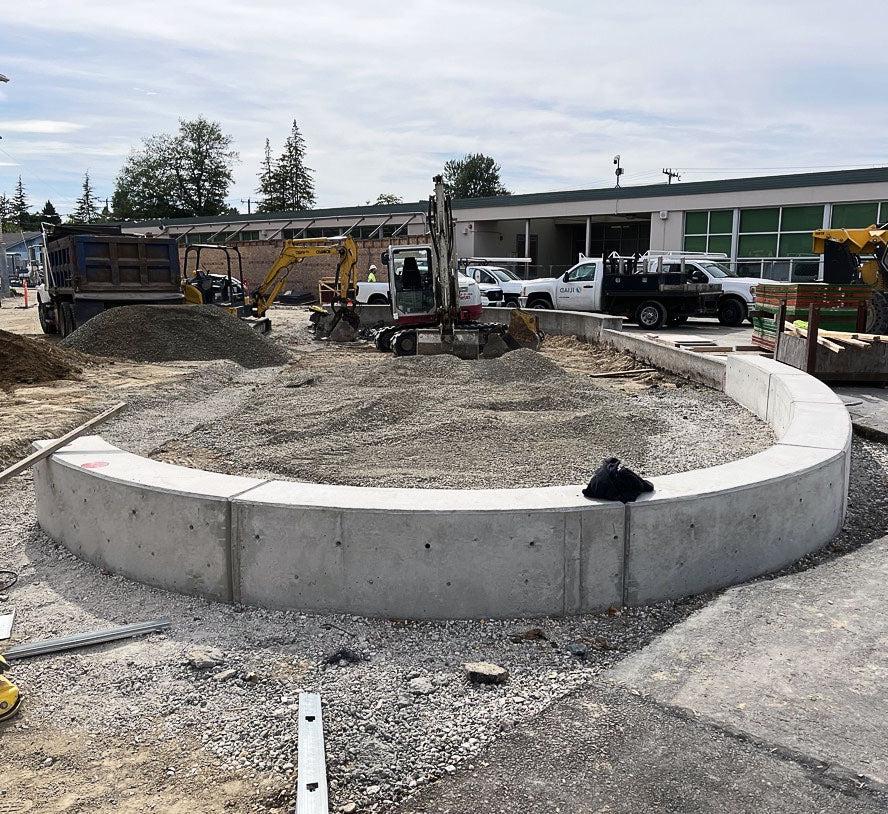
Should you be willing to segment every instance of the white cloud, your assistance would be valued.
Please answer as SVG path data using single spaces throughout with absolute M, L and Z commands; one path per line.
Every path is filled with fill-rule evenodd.
M 843 80 L 841 94 L 829 92 L 840 78 L 881 75 L 888 60 L 878 48 L 835 49 L 833 32 L 821 22 L 833 7 L 824 0 L 667 5 L 629 0 L 619 4 L 568 0 L 546 5 L 528 0 L 424 0 L 388 9 L 353 0 L 328 4 L 230 0 L 131 0 L 125 4 L 108 0 L 33 0 L 4 10 L 5 30 L 12 42 L 31 35 L 28 52 L 3 54 L 10 81 L 0 102 L 0 113 L 12 122 L 71 127 L 65 130 L 0 129 L 1 147 L 22 164 L 21 172 L 37 196 L 56 195 L 39 177 L 73 197 L 82 172 L 88 168 L 103 197 L 111 194 L 114 176 L 128 148 L 150 133 L 175 129 L 177 119 L 201 113 L 221 122 L 241 153 L 231 200 L 251 196 L 265 137 L 278 149 L 294 117 L 303 128 L 321 206 L 356 203 L 390 191 L 414 200 L 428 194 L 430 178 L 447 157 L 479 150 L 501 162 L 506 183 L 517 192 L 611 184 L 611 155 L 622 154 L 628 183 L 661 180 L 660 167 L 735 167 L 719 175 L 751 174 L 749 167 L 876 163 L 883 154 L 888 112 L 864 98 L 863 84 Z M 0 191 L 15 181 L 12 173 L 0 173 Z M 685 180 L 712 176 L 695 169 L 684 174 Z M 32 139 L 29 135 L 65 135 L 64 139 Z M 859 110 L 867 109 L 867 127 L 860 127 Z
M 78 130 L 83 129 L 84 125 L 75 122 L 38 119 L 14 120 L 0 120 L 0 134 L 12 132 L 17 133 L 44 134 L 62 134 L 74 132 Z

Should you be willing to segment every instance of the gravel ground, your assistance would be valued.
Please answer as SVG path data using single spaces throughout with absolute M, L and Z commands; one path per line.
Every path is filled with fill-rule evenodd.
M 340 484 L 459 488 L 535 486 L 585 482 L 602 459 L 614 455 L 645 476 L 717 465 L 755 453 L 773 443 L 771 429 L 722 394 L 660 374 L 647 375 L 640 380 L 589 379 L 589 372 L 634 367 L 632 358 L 569 339 L 551 343 L 544 355 L 521 349 L 494 360 L 463 361 L 449 356 L 395 358 L 381 355 L 366 346 L 296 345 L 293 362 L 279 371 L 244 372 L 233 366 L 217 365 L 204 369 L 188 380 L 140 397 L 123 418 L 107 424 L 102 435 L 134 451 L 167 461 L 226 473 Z M 705 443 L 700 440 L 700 422 L 706 422 Z
M 34 522 L 33 496 L 28 477 L 21 477 L 0 490 L 0 532 L 6 561 L 22 575 L 7 601 L 18 609 L 14 640 L 31 640 L 161 616 L 172 618 L 170 633 L 89 650 L 20 662 L 13 673 L 27 696 L 21 717 L 5 730 L 7 786 L 4 801 L 14 806 L 31 799 L 35 811 L 144 811 L 132 802 L 149 788 L 153 799 L 185 800 L 182 810 L 231 810 L 292 810 L 296 757 L 295 705 L 299 690 L 320 691 L 324 700 L 332 812 L 353 801 L 357 811 L 386 811 L 431 780 L 485 760 L 482 749 L 504 731 L 596 678 L 599 673 L 702 605 L 708 598 L 561 620 L 545 619 L 498 622 L 405 623 L 340 616 L 318 616 L 221 605 L 152 589 L 100 571 L 80 561 L 44 536 Z M 848 524 L 834 545 L 795 566 L 804 568 L 888 533 L 888 446 L 855 440 Z M 509 668 L 512 679 L 502 687 L 477 688 L 465 682 L 462 663 L 486 659 Z M 186 665 L 186 653 L 199 646 L 220 648 L 225 654 L 221 665 L 201 672 Z M 90 803 L 83 809 L 54 808 L 53 800 L 63 786 Z M 368 658 L 354 664 L 323 664 L 325 657 L 344 646 Z M 514 644 L 508 634 L 534 627 L 544 629 L 547 639 Z M 119 781 L 136 754 L 140 756 L 131 787 Z M 579 643 L 589 649 L 586 661 L 573 657 L 566 646 Z M 100 758 L 110 780 L 104 785 L 93 761 Z
M 695 608 L 697 601 L 561 620 L 414 623 L 335 616 L 319 616 L 221 605 L 157 590 L 96 570 L 47 539 L 33 521 L 33 495 L 26 477 L 0 491 L 0 530 L 8 559 L 22 573 L 7 602 L 18 607 L 14 640 L 30 640 L 160 616 L 172 619 L 171 632 L 124 643 L 17 663 L 13 675 L 27 696 L 21 716 L 6 731 L 15 776 L 21 765 L 39 767 L 48 757 L 72 773 L 68 782 L 92 785 L 89 769 L 75 758 L 44 745 L 36 755 L 25 748 L 39 733 L 60 730 L 89 744 L 89 754 L 111 755 L 117 747 L 158 749 L 194 738 L 199 742 L 202 759 L 187 748 L 148 770 L 143 784 L 197 783 L 196 777 L 245 777 L 248 791 L 236 810 L 290 810 L 297 754 L 295 705 L 300 690 L 319 691 L 323 697 L 332 810 L 354 801 L 362 812 L 383 810 L 424 783 L 472 762 L 489 741 L 583 684 Z M 502 687 L 474 687 L 463 678 L 462 663 L 485 660 L 502 664 L 512 675 Z M 186 653 L 198 646 L 215 646 L 226 654 L 218 667 L 198 671 L 186 664 Z M 39 804 L 34 810 L 53 810 L 33 787 L 24 791 L 10 783 L 4 800 L 13 803 L 22 794 Z M 323 659 L 344 646 L 367 660 L 326 664 Z M 547 638 L 515 644 L 509 633 L 540 626 Z M 589 648 L 586 660 L 569 653 L 569 643 Z M 92 799 L 96 811 L 113 796 L 111 791 Z
M 135 305 L 109 309 L 92 318 L 62 341 L 61 345 L 87 354 L 115 357 L 147 362 L 230 359 L 247 368 L 283 365 L 289 356 L 279 345 L 262 336 L 247 323 L 231 316 L 221 308 L 212 305 L 148 306 Z

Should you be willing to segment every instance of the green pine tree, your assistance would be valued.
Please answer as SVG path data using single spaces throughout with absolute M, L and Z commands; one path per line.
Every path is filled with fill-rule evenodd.
M 265 157 L 261 166 L 259 176 L 260 184 L 257 192 L 261 198 L 257 210 L 261 212 L 299 210 L 310 209 L 315 203 L 313 172 L 305 163 L 306 146 L 298 125 L 294 119 L 282 153 L 276 161 L 271 159 L 270 142 L 266 141 Z
M 73 223 L 84 223 L 89 224 L 99 220 L 99 212 L 98 201 L 91 183 L 88 170 L 84 175 L 81 195 L 75 203 L 74 208 L 69 217 L 69 221 Z

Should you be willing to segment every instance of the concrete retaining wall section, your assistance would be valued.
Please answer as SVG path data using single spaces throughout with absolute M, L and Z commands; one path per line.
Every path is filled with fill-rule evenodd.
M 344 601 L 351 612 L 368 615 L 427 619 L 568 614 L 601 609 L 621 601 L 624 511 L 621 505 L 584 501 L 578 487 L 514 490 L 440 490 L 325 488 L 321 509 L 313 498 L 317 485 L 272 482 L 246 493 L 233 501 L 242 600 L 247 603 L 319 611 L 342 611 Z
M 609 330 L 621 331 L 623 318 L 604 314 L 541 309 L 535 309 L 532 313 L 538 317 L 541 330 L 546 334 L 579 337 L 590 342 L 601 342 L 604 331 Z M 509 324 L 512 309 L 497 307 L 485 307 L 482 313 L 482 321 L 500 324 Z
M 33 468 L 39 524 L 45 532 L 77 555 L 99 567 L 148 584 L 223 601 L 232 601 L 230 549 L 230 498 L 263 481 L 196 470 L 155 461 L 127 453 L 92 435 L 78 439 Z
M 580 486 L 494 490 L 380 489 L 256 480 L 195 471 L 130 455 L 94 437 L 80 439 L 35 467 L 39 522 L 48 534 L 94 564 L 154 585 L 220 599 L 307 610 L 408 618 L 505 617 L 583 613 L 616 604 L 643 604 L 718 589 L 782 567 L 827 543 L 841 527 L 847 499 L 851 436 L 850 418 L 840 400 L 823 384 L 794 369 L 760 357 L 729 355 L 724 366 L 724 390 L 775 428 L 779 443 L 757 455 L 717 467 L 654 478 L 655 492 L 630 505 L 583 500 Z
M 697 353 L 679 348 L 667 346 L 637 335 L 624 333 L 618 329 L 607 328 L 602 331 L 601 341 L 616 349 L 630 354 L 640 361 L 679 375 L 697 383 L 719 390 L 725 390 L 725 362 L 710 355 Z

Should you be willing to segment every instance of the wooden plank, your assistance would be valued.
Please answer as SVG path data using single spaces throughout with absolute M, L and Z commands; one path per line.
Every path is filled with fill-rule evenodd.
M 300 814 L 328 814 L 329 810 L 326 765 L 323 730 L 322 712 L 320 695 L 316 693 L 299 693 L 299 716 L 297 732 L 298 739 L 297 746 L 298 757 L 297 764 L 297 794 L 296 811 Z
M 641 368 L 637 369 L 612 371 L 588 374 L 590 378 L 607 378 L 618 377 L 648 373 L 657 372 L 657 369 L 651 368 Z
M 821 336 L 817 336 L 817 343 L 822 346 L 833 352 L 837 353 L 841 352 L 846 349 L 834 342 Z
M 731 346 L 715 346 L 711 347 L 698 347 L 691 349 L 696 353 L 724 353 L 733 352 L 734 348 Z
M 51 455 L 78 437 L 85 434 L 90 430 L 117 414 L 126 406 L 126 402 L 119 402 L 107 410 L 84 423 L 60 438 L 53 441 L 43 449 L 35 452 L 8 468 L 0 472 L 0 483 L 24 471 L 45 458 Z

